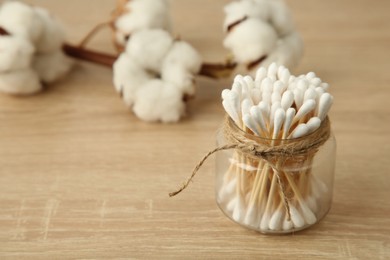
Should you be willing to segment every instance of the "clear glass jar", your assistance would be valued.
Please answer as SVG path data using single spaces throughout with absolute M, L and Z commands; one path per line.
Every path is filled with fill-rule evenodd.
M 227 150 L 218 152 L 216 156 L 217 163 L 216 168 L 216 202 L 225 215 L 235 222 L 250 229 L 265 233 L 283 234 L 298 231 L 313 225 L 322 219 L 331 208 L 336 150 L 336 142 L 332 133 L 329 138 L 316 152 L 309 155 L 292 157 L 287 159 L 283 159 L 283 163 L 279 162 L 277 157 L 271 165 L 263 159 L 250 157 L 238 150 Z M 271 139 L 265 139 L 245 133 L 247 137 L 259 143 L 272 143 Z M 226 144 L 223 134 L 220 130 L 217 139 L 218 147 Z M 300 141 L 300 139 L 278 140 L 287 143 Z M 234 125 L 239 131 L 244 132 Z M 285 206 L 288 200 L 288 207 Z

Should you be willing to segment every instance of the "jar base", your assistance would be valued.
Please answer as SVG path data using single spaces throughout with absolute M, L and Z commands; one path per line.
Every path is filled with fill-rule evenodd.
M 233 222 L 244 228 L 260 233 L 266 235 L 276 235 L 274 236 L 281 235 L 287 235 L 302 231 L 316 225 L 317 224 L 329 213 L 330 209 L 330 207 L 322 214 L 315 223 L 297 228 L 293 228 L 289 230 L 284 230 L 280 231 L 272 230 L 269 229 L 265 230 L 260 229 L 253 226 L 247 225 L 243 223 L 236 221 L 229 212 L 227 212 L 225 208 L 221 206 L 221 204 L 218 200 L 218 196 L 216 199 L 216 204 L 223 214 Z

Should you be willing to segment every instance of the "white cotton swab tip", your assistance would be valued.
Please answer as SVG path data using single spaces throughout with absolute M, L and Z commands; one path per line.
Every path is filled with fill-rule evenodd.
M 261 100 L 262 96 L 262 94 L 260 90 L 261 89 L 255 88 L 254 87 L 251 91 L 251 98 L 254 104 L 258 104 Z
M 265 119 L 263 115 L 262 110 L 259 106 L 254 106 L 250 108 L 250 113 L 252 117 L 258 125 L 263 133 L 266 133 L 267 130 L 265 122 Z
M 255 135 L 260 136 L 261 136 L 261 134 L 258 129 L 257 126 L 256 122 L 254 120 L 251 115 L 247 114 L 246 113 L 243 117 L 243 121 L 247 128 L 248 127 Z
M 232 212 L 234 211 L 237 201 L 237 198 L 236 197 L 232 197 L 230 201 L 227 203 L 226 207 L 227 211 Z
M 265 212 L 261 220 L 260 225 L 260 229 L 263 230 L 268 230 L 270 217 L 268 212 Z
M 288 138 L 294 139 L 295 138 L 299 138 L 304 136 L 308 134 L 309 133 L 309 129 L 306 124 L 299 124 L 293 131 Z
M 309 208 L 314 212 L 316 212 L 318 209 L 317 205 L 316 200 L 313 196 L 309 196 L 308 198 L 307 196 L 306 202 Z
M 261 86 L 261 91 L 264 93 L 272 93 L 273 88 L 273 84 L 271 79 L 270 78 L 266 78 L 262 81 Z
M 267 75 L 267 69 L 263 67 L 261 67 L 257 70 L 255 80 L 257 82 L 261 82 Z
M 324 93 L 320 98 L 318 106 L 318 117 L 322 120 L 324 120 L 328 113 L 333 103 L 333 97 L 328 93 Z
M 295 227 L 299 228 L 304 226 L 305 225 L 305 221 L 304 219 L 299 212 L 295 206 L 291 205 L 290 206 L 290 211 L 291 219 Z
M 274 121 L 276 110 L 280 108 L 281 106 L 280 102 L 276 102 L 272 104 L 270 112 L 269 121 L 269 128 L 271 129 L 273 127 Z
M 257 216 L 257 212 L 258 208 L 257 207 L 252 205 L 248 209 L 244 219 L 244 224 L 255 227 L 258 225 Z
M 249 90 L 253 89 L 255 86 L 255 84 L 252 77 L 248 75 L 244 77 L 243 80 L 244 82 L 247 86 Z
M 241 106 L 241 110 L 242 116 L 246 114 L 249 114 L 250 113 L 250 109 L 253 105 L 252 100 L 250 99 L 244 99 L 242 102 Z
M 278 138 L 279 133 L 282 126 L 284 122 L 285 118 L 285 112 L 282 108 L 278 108 L 275 113 L 274 122 L 274 126 L 272 138 L 274 139 Z
M 298 80 L 297 84 L 297 88 L 305 92 L 307 89 L 309 85 L 309 82 L 308 81 L 304 79 L 299 79 L 301 80 Z
M 272 63 L 268 68 L 268 71 L 267 76 L 271 78 L 275 78 L 276 80 L 277 69 L 278 71 L 278 65 L 277 67 L 276 63 Z
M 228 89 L 224 89 L 221 94 L 222 99 L 228 99 L 230 94 L 230 91 L 232 90 Z
M 283 83 L 287 85 L 289 82 L 290 77 L 291 75 L 288 69 L 284 69 L 282 73 L 279 77 L 279 78 Z
M 234 83 L 238 82 L 241 83 L 243 81 L 244 77 L 242 75 L 238 74 L 239 75 L 236 75 L 234 79 Z
M 306 78 L 308 79 L 312 79 L 316 77 L 316 74 L 314 72 L 310 72 L 306 74 Z
M 289 220 L 285 219 L 283 222 L 283 230 L 291 230 L 293 228 L 293 224 L 291 220 Z
M 304 92 L 301 90 L 296 88 L 296 89 L 293 90 L 294 97 L 294 101 L 297 109 L 298 109 L 302 106 L 304 97 Z
M 316 223 L 317 219 L 316 217 L 310 209 L 310 208 L 307 207 L 306 204 L 301 204 L 302 213 L 303 217 L 307 223 L 311 225 L 312 224 Z
M 306 127 L 307 126 L 309 131 L 307 132 L 310 133 L 311 133 L 315 131 L 320 127 L 321 123 L 321 119 L 317 117 L 313 117 L 306 123 Z
M 239 117 L 236 111 L 232 106 L 231 101 L 227 100 L 223 100 L 222 104 L 224 108 L 227 113 L 239 127 L 240 123 Z
M 312 88 L 308 88 L 305 92 L 304 97 L 304 102 L 310 99 L 311 99 L 315 100 L 317 96 L 317 92 L 313 89 Z
M 283 215 L 283 211 L 281 209 L 277 209 L 272 216 L 269 222 L 269 228 L 272 230 L 280 230 L 281 228 Z
M 281 105 L 284 110 L 288 110 L 286 109 L 290 108 L 294 101 L 294 93 L 289 90 L 288 90 L 284 92 L 281 99 Z
M 315 109 L 316 105 L 316 104 L 315 100 L 311 99 L 310 99 L 306 101 L 305 101 L 298 111 L 294 119 L 293 123 L 297 122 L 298 121 L 303 117 Z
M 282 139 L 286 139 L 290 130 L 292 123 L 294 117 L 296 112 L 295 109 L 290 107 L 290 108 L 287 109 L 286 114 L 285 121 L 283 125 L 283 134 Z
M 281 94 L 283 93 L 285 89 L 285 84 L 281 81 L 279 80 L 275 82 L 273 88 L 273 92 L 279 92 L 277 93 Z
M 237 82 L 234 82 L 232 86 L 231 90 L 235 92 L 240 96 L 242 92 L 242 87 L 241 83 Z
M 242 196 L 241 195 L 237 195 L 235 207 L 233 212 L 232 217 L 235 221 L 240 222 L 243 220 L 244 216 L 245 215 L 243 215 L 245 211 L 244 204 L 244 200 Z

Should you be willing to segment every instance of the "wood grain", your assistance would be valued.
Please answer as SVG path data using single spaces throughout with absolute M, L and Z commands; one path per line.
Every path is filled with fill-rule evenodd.
M 230 222 L 219 210 L 214 201 L 214 159 L 207 162 L 189 189 L 178 197 L 169 198 L 168 193 L 184 180 L 201 157 L 216 144 L 214 135 L 224 115 L 218 98 L 222 89 L 229 86 L 229 80 L 217 82 L 200 78 L 197 99 L 190 104 L 188 116 L 182 123 L 170 125 L 149 124 L 139 121 L 124 105 L 111 86 L 112 72 L 105 68 L 88 64 L 79 64 L 67 79 L 47 89 L 44 93 L 26 98 L 19 98 L 0 94 L 0 259 L 107 259 L 111 258 L 166 259 L 326 259 L 390 259 L 390 169 L 388 159 L 390 155 L 390 87 L 390 2 L 385 0 L 372 1 L 365 0 L 321 1 L 290 0 L 289 4 L 306 44 L 306 54 L 296 73 L 314 71 L 332 86 L 332 93 L 336 99 L 331 115 L 338 148 L 333 208 L 324 220 L 308 230 L 287 236 L 266 236 L 242 228 Z M 176 33 L 193 44 L 207 61 L 223 60 L 226 52 L 222 47 L 222 7 L 227 1 L 217 0 L 209 1 L 173 0 L 172 6 Z M 28 2 L 49 8 L 66 23 L 70 42 L 77 43 L 93 25 L 104 20 L 113 8 L 115 1 L 98 0 L 66 1 L 32 0 Z M 97 49 L 113 50 L 106 30 L 89 45 Z

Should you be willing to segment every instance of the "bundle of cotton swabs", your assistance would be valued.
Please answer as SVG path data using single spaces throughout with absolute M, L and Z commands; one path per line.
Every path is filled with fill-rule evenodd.
M 236 76 L 231 90 L 226 89 L 222 92 L 223 106 L 227 113 L 239 128 L 244 131 L 258 137 L 269 139 L 271 145 L 282 144 L 292 139 L 303 137 L 317 130 L 326 117 L 334 99 L 328 92 L 329 85 L 323 82 L 312 72 L 297 77 L 290 74 L 289 70 L 283 66 L 272 64 L 267 68 L 262 67 L 257 71 L 255 79 L 249 76 Z M 255 162 L 237 152 L 230 160 L 231 164 L 223 179 L 223 184 L 218 195 L 218 200 L 224 204 L 234 220 L 263 231 L 270 230 L 279 231 L 297 229 L 317 222 L 316 214 L 320 207 L 319 202 L 322 193 L 326 192 L 326 186 L 320 179 L 310 172 L 313 156 L 302 162 L 302 172 L 293 175 L 287 172 L 280 172 L 285 183 L 285 189 L 289 196 L 289 215 L 285 207 L 283 197 L 279 188 L 274 168 L 262 160 Z

